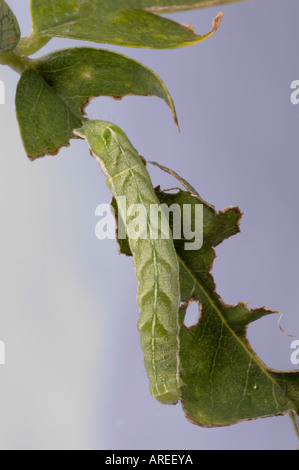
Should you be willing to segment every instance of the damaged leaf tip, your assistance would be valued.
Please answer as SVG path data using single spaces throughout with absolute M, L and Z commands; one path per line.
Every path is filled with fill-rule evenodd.
M 223 12 L 219 12 L 215 18 L 213 20 L 213 27 L 212 29 L 215 33 L 219 27 L 221 23 L 222 19 L 224 15 L 224 13 Z

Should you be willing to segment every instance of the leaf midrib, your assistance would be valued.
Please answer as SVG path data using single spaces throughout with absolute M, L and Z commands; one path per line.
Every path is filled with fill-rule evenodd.
M 32 70 L 40 76 L 45 84 L 54 94 L 63 104 L 70 112 L 75 118 L 80 119 L 82 123 L 86 118 L 79 113 L 77 115 L 76 112 L 71 107 L 69 103 L 67 103 L 63 97 L 63 96 L 58 93 L 57 93 L 56 89 L 49 84 L 46 79 L 43 75 L 39 70 L 38 68 L 32 67 L 31 70 Z M 84 107 L 84 102 L 83 105 Z
M 266 366 L 264 367 L 262 362 L 257 358 L 256 354 L 250 351 L 246 346 L 246 345 L 240 338 L 233 329 L 232 329 L 213 299 L 199 280 L 193 273 L 186 264 L 181 257 L 177 254 L 179 261 L 183 266 L 194 281 L 206 297 L 213 308 L 226 328 L 233 337 L 242 347 L 252 361 L 254 361 L 259 368 L 272 384 L 278 388 L 284 394 L 286 394 L 285 390 L 276 381 L 268 370 Z M 289 400 L 295 405 L 294 400 L 288 396 Z

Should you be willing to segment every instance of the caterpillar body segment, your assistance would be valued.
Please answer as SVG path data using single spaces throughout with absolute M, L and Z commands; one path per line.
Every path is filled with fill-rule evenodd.
M 137 151 L 132 145 L 122 130 L 116 125 L 103 121 L 88 121 L 79 129 L 75 133 L 86 140 L 93 154 L 99 163 L 107 179 L 107 184 L 116 200 L 119 212 L 125 225 L 131 251 L 133 256 L 138 287 L 137 301 L 139 308 L 139 317 L 138 326 L 145 365 L 150 384 L 150 393 L 161 402 L 167 404 L 175 404 L 180 398 L 180 390 L 182 383 L 180 376 L 179 320 L 178 315 L 180 299 L 179 266 L 173 242 L 171 235 L 164 239 L 159 227 L 158 232 L 158 237 L 151 237 L 153 230 L 150 218 L 150 211 L 151 205 L 159 205 L 159 201 L 156 195 L 146 168 Z M 137 205 L 142 205 L 145 218 L 145 236 L 134 237 L 130 232 L 130 224 L 136 214 L 132 214 L 131 208 Z M 164 220 L 160 227 L 166 226 Z M 162 212 L 161 217 L 165 217 Z

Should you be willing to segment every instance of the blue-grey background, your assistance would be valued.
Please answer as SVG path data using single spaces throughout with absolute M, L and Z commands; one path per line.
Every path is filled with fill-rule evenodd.
M 94 214 L 97 205 L 111 201 L 103 175 L 83 142 L 75 141 L 57 157 L 49 157 L 30 163 L 22 146 L 15 115 L 14 97 L 18 76 L 7 68 L 1 67 L 0 78 L 6 85 L 6 105 L 0 105 L 1 158 L 0 163 L 0 339 L 6 343 L 7 365 L 0 367 L 0 449 L 294 449 L 298 443 L 288 417 L 269 418 L 216 429 L 203 429 L 187 422 L 180 406 L 170 407 L 160 405 L 149 394 L 137 329 L 136 282 L 131 258 L 119 257 L 115 241 L 97 241 L 94 231 L 97 220 Z M 108 98 L 95 99 L 88 109 L 89 116 L 113 121 L 122 127 L 142 155 L 174 169 L 196 187 L 202 196 L 219 210 L 228 206 L 238 205 L 244 214 L 241 226 L 242 232 L 219 246 L 213 271 L 219 292 L 227 303 L 249 301 L 249 307 L 263 306 L 285 312 L 282 326 L 299 340 L 298 290 L 299 278 L 298 143 L 299 107 L 290 103 L 290 83 L 298 77 L 298 25 L 299 5 L 297 0 L 254 0 L 221 7 L 225 15 L 220 29 L 212 38 L 197 46 L 170 51 L 140 50 L 103 46 L 124 53 L 154 69 L 166 83 L 175 101 L 182 133 L 176 131 L 169 109 L 159 99 L 129 97 L 118 103 Z M 249 329 L 250 342 L 266 364 L 277 369 L 290 369 L 291 339 L 281 333 L 277 325 L 278 316 L 274 315 L 254 323 Z M 219 7 L 174 15 L 176 20 L 192 24 L 201 35 L 208 31 Z M 9 0 L 9 4 L 18 16 L 24 36 L 30 33 L 29 0 Z M 168 188 L 174 185 L 170 177 L 156 169 L 149 168 L 154 182 Z M 54 39 L 44 51 L 87 44 L 82 42 Z

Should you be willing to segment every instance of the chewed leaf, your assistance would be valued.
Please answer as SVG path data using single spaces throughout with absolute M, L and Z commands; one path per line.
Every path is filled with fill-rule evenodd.
M 175 178 L 188 192 L 196 198 L 202 199 L 200 197 L 200 196 L 194 187 L 183 178 L 180 176 L 174 171 L 156 162 L 148 162 L 151 164 L 159 168 L 163 171 L 169 174 Z M 204 204 L 208 205 L 210 204 L 206 203 Z M 212 207 L 213 209 L 213 206 L 209 206 Z
M 247 338 L 247 328 L 249 324 L 265 316 L 275 313 L 263 308 L 250 310 L 243 301 L 234 306 L 226 305 L 217 293 L 211 271 L 215 256 L 214 248 L 227 238 L 239 232 L 241 214 L 239 208 L 233 208 L 217 213 L 213 207 L 203 201 L 189 184 L 172 171 L 162 167 L 166 171 L 171 172 L 189 190 L 171 194 L 166 193 L 157 188 L 156 193 L 161 204 L 166 204 L 169 208 L 175 204 L 179 206 L 183 214 L 184 205 L 191 205 L 193 214 L 191 222 L 193 231 L 203 229 L 203 244 L 201 248 L 189 251 L 185 250 L 184 225 L 181 229 L 182 237 L 173 239 L 180 266 L 181 307 L 180 312 L 181 327 L 180 334 L 180 357 L 182 369 L 181 373 L 184 384 L 182 388 L 182 404 L 187 417 L 192 423 L 208 427 L 229 425 L 242 420 L 247 420 L 268 416 L 284 414 L 293 409 L 294 413 L 299 413 L 299 373 L 295 371 L 275 371 L 268 368 L 258 357 L 252 349 Z M 190 301 L 197 301 L 200 306 L 201 314 L 197 324 L 188 329 L 184 324 L 184 318 Z M 199 205 L 203 205 L 203 225 L 196 229 L 195 208 Z M 121 251 L 129 254 L 127 245 L 120 239 Z M 171 225 L 174 218 L 170 218 Z
M 62 146 L 67 146 L 75 128 L 81 125 L 81 119 L 60 97 L 53 88 L 49 87 L 47 83 L 39 73 L 33 70 L 28 70 L 22 76 L 17 88 L 16 101 L 16 110 L 21 134 L 25 149 L 30 159 L 34 159 L 47 154 L 56 154 Z
M 9 7 L 4 0 L 0 0 L 0 53 L 1 53 L 13 50 L 17 45 L 20 39 L 20 29 L 17 20 L 14 15 L 12 11 Z
M 210 37 L 217 30 L 222 17 L 221 13 L 214 19 L 211 31 L 202 36 L 195 33 L 192 27 L 179 24 L 171 20 L 158 16 L 147 9 L 153 7 L 153 2 L 139 2 L 128 0 L 90 0 L 64 1 L 62 6 L 61 0 L 31 0 L 34 33 L 42 37 L 60 37 L 86 40 L 123 46 L 154 48 L 174 48 L 186 46 L 198 43 Z
M 22 76 L 18 85 L 16 100 L 17 114 L 24 145 L 28 155 L 32 159 L 49 154 L 56 154 L 62 146 L 68 145 L 74 129 L 82 124 L 85 114 L 85 107 L 92 97 L 103 96 L 109 96 L 120 98 L 128 95 L 149 96 L 156 96 L 164 100 L 170 108 L 177 124 L 177 118 L 175 108 L 170 95 L 161 79 L 151 70 L 139 63 L 120 54 L 104 50 L 98 50 L 91 48 L 75 48 L 55 52 L 36 61 L 32 70 L 27 70 Z

